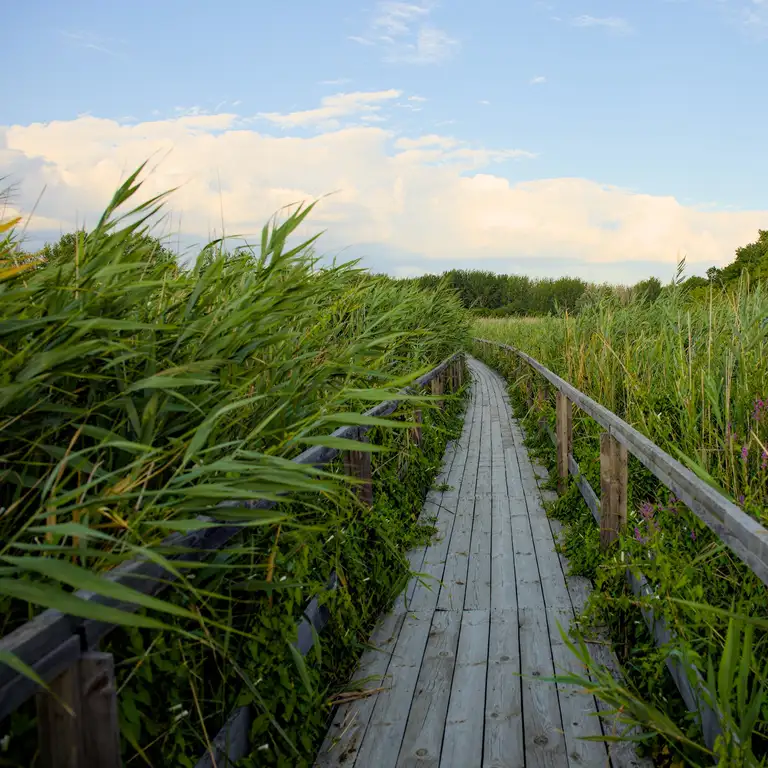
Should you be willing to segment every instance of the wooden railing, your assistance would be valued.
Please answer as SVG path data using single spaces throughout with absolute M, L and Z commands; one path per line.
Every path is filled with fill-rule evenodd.
M 563 491 L 569 475 L 573 477 L 600 530 L 601 545 L 605 548 L 615 541 L 627 523 L 627 454 L 632 454 L 727 545 L 764 583 L 768 586 L 768 530 L 622 419 L 577 389 L 521 350 L 498 342 L 475 338 L 478 345 L 503 351 L 517 358 L 519 373 L 525 363 L 556 390 L 556 427 L 554 434 L 548 424 L 543 424 L 556 448 L 559 492 Z M 666 664 L 689 711 L 698 712 L 705 742 L 710 749 L 721 731 L 716 705 L 705 691 L 699 669 L 679 655 L 668 655 Z M 572 412 L 574 404 L 603 427 L 600 444 L 600 496 L 595 492 L 581 472 L 572 452 Z M 657 645 L 664 646 L 674 642 L 675 635 L 663 617 L 656 615 L 644 600 L 643 617 Z M 646 578 L 633 566 L 625 571 L 631 587 L 638 597 L 651 598 L 655 595 Z M 546 391 L 539 386 L 536 396 L 529 390 L 526 394 L 529 406 L 543 403 Z
M 47 692 L 29 677 L 0 662 L 0 721 L 14 711 L 32 696 L 37 693 L 38 735 L 43 768 L 116 768 L 121 765 L 116 692 L 112 654 L 97 652 L 98 645 L 118 624 L 69 615 L 49 608 L 0 640 L 0 652 L 12 654 L 29 667 L 49 686 Z M 175 534 L 162 541 L 157 550 L 170 553 L 166 559 L 201 560 L 224 545 L 243 529 L 239 526 L 223 523 L 190 533 Z M 370 452 L 346 451 L 324 446 L 313 446 L 292 460 L 299 465 L 324 466 L 343 453 L 345 471 L 359 480 L 356 485 L 359 499 L 370 506 L 373 502 Z M 151 596 L 160 593 L 177 578 L 159 563 L 146 559 L 133 559 L 109 571 L 104 578 Z M 250 708 L 237 708 L 213 741 L 214 755 L 207 751 L 197 765 L 201 768 L 225 758 L 236 760 L 249 753 Z M 463 375 L 463 353 L 456 353 L 401 391 L 401 395 L 421 394 L 427 386 L 435 396 L 461 387 Z M 328 611 L 315 597 L 310 601 L 297 628 L 296 648 L 305 656 L 329 619 Z M 81 590 L 76 596 L 93 604 L 133 612 L 140 606 Z M 344 426 L 332 432 L 332 437 L 364 441 L 371 426 Z M 385 417 L 395 412 L 403 400 L 392 398 L 365 412 L 366 416 Z M 275 501 L 222 502 L 218 507 L 245 507 L 263 510 L 275 506 Z M 421 442 L 421 427 L 414 427 L 411 432 L 417 445 Z M 200 522 L 217 523 L 215 517 L 199 516 Z M 421 410 L 416 409 L 415 422 L 421 424 Z M 328 588 L 335 589 L 336 581 L 333 573 Z M 61 704 L 69 707 L 76 716 L 69 715 Z

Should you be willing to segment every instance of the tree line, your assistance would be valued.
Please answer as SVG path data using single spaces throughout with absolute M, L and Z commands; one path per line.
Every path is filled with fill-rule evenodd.
M 436 275 L 430 274 L 404 280 L 428 289 L 434 288 L 443 281 L 455 290 L 465 307 L 474 313 L 485 316 L 538 316 L 567 311 L 573 314 L 585 306 L 605 298 L 612 297 L 624 303 L 630 300 L 653 302 L 673 286 L 688 292 L 693 300 L 704 298 L 712 286 L 716 289 L 729 289 L 744 279 L 751 284 L 768 279 L 768 230 L 759 230 L 758 240 L 736 250 L 734 262 L 722 268 L 710 267 L 706 277 L 694 276 L 683 279 L 684 261 L 679 265 L 677 275 L 668 286 L 654 276 L 630 286 L 599 284 L 572 277 L 548 278 L 533 278 L 523 275 L 498 274 L 488 271 L 455 269 Z

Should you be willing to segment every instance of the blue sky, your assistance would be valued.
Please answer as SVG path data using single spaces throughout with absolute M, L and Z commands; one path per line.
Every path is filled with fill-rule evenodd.
M 545 274 L 552 270 L 592 276 L 598 263 L 607 280 L 633 280 L 651 273 L 668 277 L 679 253 L 686 252 L 693 272 L 731 259 L 732 248 L 753 238 L 768 221 L 765 82 L 768 71 L 768 0 L 570 0 L 559 3 L 476 0 L 293 3 L 172 1 L 54 3 L 29 0 L 6 10 L 6 61 L 12 62 L 12 86 L 0 105 L 0 158 L 20 185 L 18 207 L 26 211 L 47 184 L 38 213 L 41 234 L 78 216 L 88 219 L 108 194 L 109 166 L 124 170 L 133 154 L 167 139 L 174 178 L 209 174 L 200 188 L 220 185 L 232 191 L 231 210 L 235 225 L 257 227 L 284 190 L 312 197 L 339 190 L 319 224 L 328 228 L 327 246 L 364 257 L 372 266 L 408 274 L 457 266 Z M 247 177 L 229 153 L 249 140 L 252 153 L 267 153 Z M 198 202 L 179 201 L 180 230 L 187 210 L 199 221 Z M 238 190 L 253 203 L 253 223 L 241 212 Z M 344 154 L 338 174 L 328 156 Z M 303 166 L 291 168 L 291 145 Z M 435 204 L 418 214 L 425 197 Z M 195 118 L 230 117 L 196 124 Z M 433 234 L 417 231 L 419 219 Z

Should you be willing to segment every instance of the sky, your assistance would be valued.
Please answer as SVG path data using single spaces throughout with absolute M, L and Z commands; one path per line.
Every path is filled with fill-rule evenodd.
M 119 183 L 146 159 L 144 197 L 175 187 L 155 231 L 179 249 L 220 234 L 253 238 L 270 218 L 301 202 L 318 201 L 301 234 L 323 233 L 316 248 L 328 259 L 358 259 L 373 270 L 408 276 L 455 268 L 556 277 L 567 274 L 597 281 L 630 283 L 654 275 L 668 281 L 683 255 L 690 275 L 732 261 L 735 248 L 757 239 L 758 228 L 768 228 L 768 0 L 441 0 L 207 1 L 28 0 L 5 8 L 5 73 L 0 102 L 0 174 L 14 191 L 0 218 L 22 214 L 30 247 L 79 226 L 93 226 Z

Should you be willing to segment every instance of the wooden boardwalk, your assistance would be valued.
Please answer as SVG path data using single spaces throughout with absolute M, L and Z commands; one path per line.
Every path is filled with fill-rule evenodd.
M 541 679 L 576 666 L 558 631 L 557 622 L 566 629 L 589 591 L 584 579 L 566 579 L 563 559 L 554 550 L 554 530 L 544 511 L 535 470 L 524 447 L 522 431 L 511 413 L 504 381 L 478 360 L 468 359 L 473 381 L 463 433 L 458 443 L 449 445 L 436 486 L 425 501 L 424 514 L 436 518 L 437 534 L 429 546 L 410 553 L 411 568 L 423 576 L 414 578 L 388 615 L 382 618 L 370 641 L 374 649 L 365 652 L 354 678 L 377 692 L 338 708 L 316 762 L 316 766 L 440 768 L 530 768 L 564 766 L 623 766 L 642 765 L 623 747 L 607 751 L 605 744 L 578 738 L 602 734 L 595 698 Z

